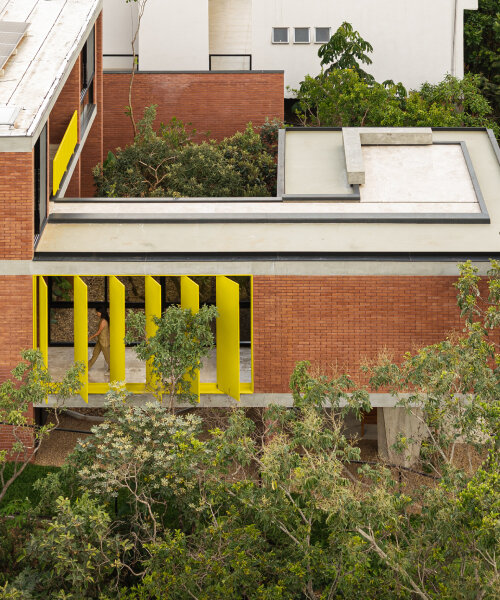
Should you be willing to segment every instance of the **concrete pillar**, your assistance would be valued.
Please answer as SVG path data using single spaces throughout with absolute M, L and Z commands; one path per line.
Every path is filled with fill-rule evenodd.
M 400 466 L 409 467 L 413 466 L 418 461 L 422 439 L 425 437 L 425 429 L 423 425 L 416 417 L 403 408 L 377 408 L 377 415 L 378 451 L 380 458 L 386 462 Z M 392 447 L 396 442 L 400 433 L 406 437 L 414 440 L 403 453 L 396 452 Z M 417 415 L 417 408 L 413 412 Z

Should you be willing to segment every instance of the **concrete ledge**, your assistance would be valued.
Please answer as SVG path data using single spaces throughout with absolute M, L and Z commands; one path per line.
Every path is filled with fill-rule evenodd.
M 342 128 L 344 151 L 348 183 L 352 185 L 356 184 L 361 185 L 365 183 L 365 170 L 361 147 L 361 138 L 359 128 Z
M 187 404 L 177 404 L 178 408 L 264 408 L 273 404 L 286 407 L 293 407 L 292 395 L 287 393 L 256 393 L 242 395 L 239 402 L 224 394 L 202 394 L 199 404 L 194 406 Z M 69 408 L 102 408 L 105 403 L 105 394 L 89 394 L 89 402 L 87 403 L 79 396 L 73 398 L 66 401 L 63 406 Z M 382 393 L 374 393 L 369 395 L 372 407 L 390 408 L 396 405 L 397 399 L 390 394 Z M 142 405 L 148 402 L 156 401 L 152 394 L 132 394 L 129 398 L 129 402 L 134 405 Z M 49 396 L 48 403 L 33 405 L 38 408 L 45 408 L 55 406 L 55 396 Z
M 431 145 L 433 142 L 432 128 L 381 128 L 375 127 L 371 128 L 367 127 L 356 128 L 347 127 L 342 129 L 344 151 L 348 183 L 352 185 L 357 184 L 361 185 L 365 183 L 365 171 L 361 145 Z
M 367 128 L 358 128 L 362 145 L 431 145 L 433 142 L 432 128 Z

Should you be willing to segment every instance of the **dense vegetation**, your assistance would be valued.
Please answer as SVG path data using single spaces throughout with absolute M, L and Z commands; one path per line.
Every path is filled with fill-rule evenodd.
M 484 80 L 479 74 L 467 73 L 462 80 L 447 74 L 439 84 L 424 83 L 419 90 L 407 91 L 403 85 L 389 80 L 380 83 L 362 69 L 362 64 L 372 64 L 369 55 L 373 47 L 355 31 L 349 23 L 344 23 L 324 46 L 318 51 L 323 69 L 318 76 L 307 75 L 298 90 L 294 90 L 297 100 L 295 111 L 302 125 L 313 126 L 386 126 L 390 127 L 411 126 L 454 127 L 488 127 L 493 129 L 498 138 L 500 130 L 494 119 L 493 110 L 487 99 L 483 96 Z
M 370 368 L 370 389 L 390 389 L 399 399 L 399 405 L 421 421 L 423 435 L 420 440 L 400 436 L 394 449 L 405 453 L 415 444 L 421 444 L 416 470 L 427 475 L 409 486 L 405 470 L 381 464 L 358 464 L 361 452 L 343 432 L 342 415 L 370 409 L 368 392 L 342 373 L 330 377 L 314 372 L 308 363 L 298 363 L 291 380 L 294 409 L 271 407 L 259 422 L 240 410 L 232 411 L 216 425 L 209 425 L 195 414 L 181 414 L 157 402 L 141 406 L 131 406 L 119 385 L 111 387 L 106 421 L 92 429 L 94 434 L 79 443 L 60 471 L 48 474 L 36 484 L 40 500 L 35 507 L 25 503 L 18 519 L 2 521 L 0 598 L 34 600 L 45 598 L 154 600 L 195 598 L 200 600 L 351 599 L 494 600 L 500 595 L 500 359 L 497 342 L 500 323 L 500 264 L 493 261 L 487 287 L 469 262 L 461 266 L 461 276 L 456 286 L 465 328 L 463 333 L 406 356 L 401 364 L 394 364 L 386 357 Z M 203 335 L 207 349 L 210 345 L 209 312 L 196 322 L 181 308 L 158 321 L 158 339 L 168 332 L 174 345 L 190 335 Z M 173 357 L 168 351 L 157 368 L 166 374 Z M 138 331 L 145 324 L 136 318 L 133 324 Z M 467 457 L 476 459 L 476 470 L 470 467 Z M 146 345 L 137 351 L 146 358 Z
M 480 88 L 486 98 L 493 108 L 495 118 L 498 124 L 500 117 L 500 6 L 498 0 L 479 0 L 478 10 L 470 11 L 465 11 L 464 22 L 464 38 L 465 44 L 464 51 L 465 65 L 467 70 L 480 76 L 479 82 Z
M 95 167 L 94 176 L 98 196 L 107 197 L 242 197 L 275 195 L 276 179 L 276 146 L 268 141 L 275 125 L 268 123 L 256 133 L 250 123 L 244 132 L 239 132 L 220 142 L 213 140 L 196 143 L 195 132 L 187 131 L 183 123 L 176 119 L 167 124 L 162 124 L 157 132 L 152 126 L 156 116 L 156 106 L 145 108 L 143 119 L 137 125 L 138 132 L 132 144 L 123 149 L 117 149 L 115 154 L 110 152 L 104 163 Z

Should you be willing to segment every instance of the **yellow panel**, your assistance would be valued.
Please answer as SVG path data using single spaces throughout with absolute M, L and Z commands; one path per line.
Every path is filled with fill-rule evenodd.
M 40 275 L 39 280 L 39 303 L 38 307 L 39 313 L 39 349 L 43 357 L 44 363 L 47 368 L 48 364 L 48 288 L 44 278 Z
M 125 381 L 125 343 L 124 339 L 125 335 L 125 286 L 114 276 L 110 276 L 109 281 L 110 307 L 110 381 Z
M 80 396 L 88 403 L 88 291 L 86 285 L 79 276 L 74 276 L 74 358 L 75 362 L 80 361 L 84 363 L 85 370 L 81 377 L 82 386 L 80 390 Z
M 240 400 L 240 334 L 239 311 L 239 285 L 224 276 L 216 276 L 216 303 L 218 311 L 216 339 L 217 351 L 217 387 L 223 392 L 237 400 Z
M 126 390 L 134 394 L 145 393 L 151 391 L 146 389 L 146 387 L 144 383 L 127 383 L 126 386 Z
M 250 339 L 251 361 L 251 383 L 243 384 L 242 383 L 241 390 L 242 393 L 254 393 L 254 350 L 253 327 L 253 275 L 250 278 Z
M 33 276 L 32 279 L 33 310 L 33 350 L 38 348 L 37 323 L 38 319 L 37 296 L 38 296 L 37 291 L 37 276 Z
M 78 114 L 75 110 L 53 160 L 53 195 L 56 195 L 65 172 L 78 142 Z
M 199 287 L 193 280 L 186 276 L 181 276 L 181 308 L 186 309 L 191 309 L 192 313 L 195 314 L 199 311 Z M 195 377 L 192 381 L 191 388 L 192 393 L 196 394 L 198 398 L 198 403 L 200 400 L 200 372 L 198 368 L 195 373 Z
M 109 391 L 109 383 L 99 382 L 89 382 L 88 385 L 88 393 L 91 394 L 99 394 L 104 395 L 108 393 Z
M 153 316 L 160 317 L 161 315 L 161 286 L 152 276 L 146 276 L 145 281 L 145 304 L 146 326 L 146 334 L 147 338 L 153 337 L 156 333 L 157 327 L 152 318 Z M 154 386 L 152 379 L 151 361 L 147 361 L 146 366 L 146 378 L 147 382 Z

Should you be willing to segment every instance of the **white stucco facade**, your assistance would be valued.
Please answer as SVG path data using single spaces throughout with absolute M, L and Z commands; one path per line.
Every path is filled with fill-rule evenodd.
M 330 28 L 331 35 L 343 21 L 349 21 L 374 48 L 372 65 L 367 68 L 379 81 L 390 79 L 401 81 L 407 88 L 417 88 L 425 81 L 436 83 L 447 73 L 463 77 L 463 18 L 465 9 L 476 9 L 478 0 L 323 0 L 193 0 L 187 2 L 181 0 L 148 0 L 142 21 L 138 47 L 140 70 L 208 70 L 209 54 L 224 54 L 251 55 L 253 70 L 285 70 L 285 87 L 296 88 L 306 74 L 318 74 L 320 67 L 317 52 L 320 44 L 315 41 L 316 28 Z M 130 48 L 131 14 L 136 8 L 122 0 L 105 0 L 104 54 L 121 54 L 126 47 Z M 212 69 L 229 69 L 248 68 L 248 58 L 213 59 Z M 288 43 L 273 43 L 273 28 L 288 28 Z M 309 28 L 309 43 L 294 43 L 295 28 Z

